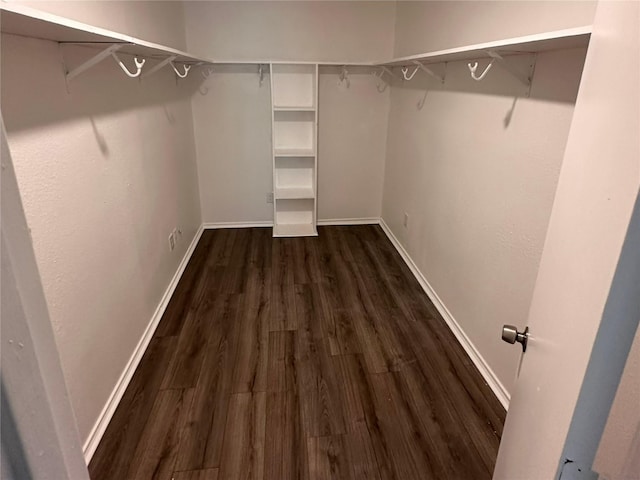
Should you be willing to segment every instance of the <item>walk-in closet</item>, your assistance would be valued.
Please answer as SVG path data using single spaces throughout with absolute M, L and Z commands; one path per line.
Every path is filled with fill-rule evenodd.
M 0 1 L 2 153 L 2 478 L 219 480 L 352 479 L 632 479 L 640 472 L 640 373 L 640 290 L 640 3 L 601 1 L 55 1 Z

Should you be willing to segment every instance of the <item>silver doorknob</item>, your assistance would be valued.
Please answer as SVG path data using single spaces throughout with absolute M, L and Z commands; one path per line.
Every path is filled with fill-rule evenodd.
M 526 350 L 529 334 L 529 329 L 527 326 L 523 332 L 518 332 L 516 327 L 512 325 L 504 325 L 502 329 L 502 340 L 510 344 L 521 343 L 523 352 L 526 352 Z

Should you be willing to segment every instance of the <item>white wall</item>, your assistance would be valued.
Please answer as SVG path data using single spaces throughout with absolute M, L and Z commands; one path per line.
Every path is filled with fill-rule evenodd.
M 404 56 L 424 52 L 450 48 L 568 28 L 591 25 L 595 12 L 596 1 L 503 1 L 458 1 L 410 1 L 398 2 L 395 32 L 395 56 Z
M 256 66 L 218 66 L 206 82 L 200 75 L 194 76 L 193 108 L 202 216 L 205 223 L 238 222 L 270 222 L 274 219 L 272 205 L 266 203 L 266 194 L 272 191 L 272 164 L 270 86 L 269 76 L 265 75 L 262 88 L 259 84 Z M 385 154 L 389 90 L 380 94 L 376 89 L 375 80 L 366 68 L 350 68 L 350 88 L 344 84 L 338 85 L 339 70 L 329 67 L 321 67 L 319 84 L 318 199 L 318 219 L 376 218 L 380 216 Z
M 393 46 L 395 2 L 287 1 L 186 1 L 185 6 L 187 41 L 190 51 L 211 58 L 222 60 L 267 60 L 361 62 L 391 57 Z
M 67 94 L 57 43 L 3 34 L 2 41 L 2 109 L 21 194 L 66 379 L 82 439 L 86 439 L 145 330 L 200 223 L 200 218 L 190 98 L 193 92 L 175 83 L 174 76 L 164 71 L 141 83 L 125 76 L 113 61 L 105 61 L 71 82 Z M 82 47 L 67 47 L 65 56 L 70 64 L 78 64 L 93 52 Z M 169 252 L 167 237 L 175 226 L 184 231 L 176 250 Z
M 209 58 L 238 60 L 353 61 L 361 62 L 390 57 L 393 49 L 395 6 L 393 2 L 184 2 L 189 50 Z M 266 194 L 272 191 L 272 174 L 269 76 L 259 88 L 256 66 L 241 67 L 215 67 L 213 76 L 202 84 L 204 95 L 196 93 L 193 98 L 193 107 L 203 221 L 207 223 L 232 222 L 271 222 L 273 215 L 272 205 L 266 203 Z M 337 86 L 337 71 L 323 68 L 319 78 L 318 219 L 372 218 L 380 216 L 389 91 L 379 94 L 368 70 L 351 68 L 351 89 Z
M 194 76 L 193 81 L 198 85 L 192 98 L 202 219 L 206 223 L 271 221 L 273 214 L 272 205 L 266 204 L 266 194 L 272 190 L 271 108 L 270 103 L 269 76 L 265 75 L 263 85 L 259 86 L 257 66 L 232 67 L 215 67 L 212 76 L 204 83 L 200 75 Z
M 82 1 L 76 0 L 7 0 L 11 3 L 16 3 L 57 15 L 145 40 L 182 50 L 186 50 L 186 41 L 183 2 L 179 1 L 101 0 Z
M 530 98 L 523 98 L 523 86 L 499 68 L 494 68 L 482 83 L 472 81 L 464 61 L 449 64 L 444 88 L 421 75 L 417 80 L 395 85 L 392 91 L 382 216 L 508 394 L 514 381 L 519 357 L 519 350 L 500 341 L 501 325 L 509 323 L 524 327 L 534 285 L 586 51 L 576 49 L 539 54 Z M 404 54 L 529 33 L 527 24 L 520 15 L 502 19 L 506 26 L 488 33 L 477 30 L 471 39 L 467 25 L 476 25 L 475 8 L 497 8 L 495 2 L 479 2 L 463 16 L 458 2 L 419 4 L 408 2 L 398 5 L 396 54 Z M 411 36 L 410 31 L 441 32 L 440 38 Z M 544 30 L 572 26 L 572 22 L 562 25 L 553 20 L 551 28 L 537 23 L 534 28 Z M 437 16 L 418 16 L 420 9 L 439 12 Z M 527 57 L 515 61 L 519 68 L 526 69 Z M 544 4 L 542 18 L 556 18 L 547 12 L 549 5 Z M 424 97 L 425 88 L 428 92 L 421 110 L 415 104 Z M 408 229 L 403 226 L 404 212 L 409 214 Z M 424 23 L 418 28 L 415 18 L 421 18 Z M 488 19 L 492 16 L 484 13 L 481 18 Z M 569 7 L 561 4 L 559 12 Z M 525 8 L 529 17 L 536 16 Z
M 4 122 L 0 119 L 0 158 L 2 162 L 1 190 L 0 301 L 1 308 L 0 331 L 4 345 L 0 351 L 2 368 L 2 394 L 0 400 L 2 431 L 0 442 L 0 476 L 5 479 L 26 478 L 71 478 L 79 480 L 88 480 L 89 476 L 62 369 L 28 227 L 5 133 Z
M 389 108 L 390 88 L 378 93 L 375 81 L 368 68 L 349 68 L 349 87 L 344 83 L 339 84 L 339 68 L 321 66 L 319 84 L 318 202 L 318 219 L 356 219 L 379 218 L 381 214 L 382 194 Z

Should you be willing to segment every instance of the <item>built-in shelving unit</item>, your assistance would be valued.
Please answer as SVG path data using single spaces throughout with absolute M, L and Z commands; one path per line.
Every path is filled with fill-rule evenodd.
M 274 237 L 295 236 L 317 236 L 316 222 L 317 148 L 317 110 L 318 88 L 318 64 L 287 64 L 271 63 L 271 72 L 273 159 L 274 211 L 274 226 L 273 233 Z

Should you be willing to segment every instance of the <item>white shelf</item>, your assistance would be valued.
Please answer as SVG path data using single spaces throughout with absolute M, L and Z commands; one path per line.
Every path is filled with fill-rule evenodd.
M 317 209 L 316 193 L 317 151 L 317 129 L 318 113 L 316 108 L 318 95 L 318 67 L 315 63 L 310 65 L 290 64 L 271 64 L 272 133 L 273 147 L 274 222 L 273 237 L 289 237 L 317 235 L 316 227 Z
M 315 112 L 315 107 L 311 106 L 274 106 L 273 108 L 274 112 Z
M 86 43 L 97 49 L 103 49 L 109 46 L 101 44 L 124 44 L 117 52 L 151 58 L 163 58 L 169 56 L 176 56 L 175 61 L 193 63 L 209 61 L 183 51 L 86 24 L 13 3 L 0 3 L 0 24 L 2 33 L 12 34 L 64 43 Z
M 310 186 L 308 187 L 277 187 L 275 190 L 275 196 L 276 200 L 281 199 L 315 199 L 314 188 Z
M 504 55 L 528 53 L 583 47 L 588 46 L 592 27 L 587 26 L 541 33 L 477 44 L 373 62 L 343 62 L 327 61 L 321 62 L 260 59 L 249 60 L 217 59 L 206 58 L 155 43 L 44 12 L 18 4 L 1 2 L 0 24 L 2 33 L 12 34 L 64 43 L 85 43 L 97 49 L 106 47 L 100 44 L 124 44 L 118 52 L 148 58 L 163 58 L 176 55 L 175 62 L 221 64 L 269 64 L 273 67 L 287 66 L 312 67 L 316 65 L 331 66 L 349 65 L 354 66 L 389 66 L 408 65 L 417 60 L 426 64 L 448 61 L 468 60 L 487 57 L 487 51 L 491 50 Z M 315 107 L 282 105 L 276 107 L 277 111 L 313 111 Z
M 278 225 L 274 225 L 273 230 L 273 237 L 287 237 L 310 236 L 317 236 L 317 231 L 314 224 L 280 224 Z
M 585 26 L 576 28 L 547 32 L 538 34 L 495 41 L 455 48 L 424 53 L 377 62 L 373 65 L 382 66 L 394 66 L 407 65 L 417 61 L 424 63 L 437 63 L 447 61 L 454 61 L 469 60 L 487 57 L 487 51 L 493 51 L 505 55 L 514 54 L 535 53 L 545 51 L 584 47 L 588 46 L 591 32 L 591 26 Z
M 314 110 L 308 111 L 295 111 L 291 110 L 281 111 L 274 111 L 273 135 L 274 149 L 277 151 L 292 151 L 311 152 L 315 151 L 316 135 L 316 112 Z M 272 79 L 275 83 L 276 78 Z
M 274 150 L 274 156 L 277 157 L 315 157 L 315 151 L 312 149 L 294 149 L 279 148 Z
M 375 65 L 372 61 L 357 62 L 351 61 L 310 61 L 288 60 L 276 59 L 278 60 L 268 59 L 223 59 L 217 58 L 211 60 L 212 63 L 224 65 L 256 65 L 260 64 L 283 65 L 317 65 L 321 67 L 351 66 L 354 67 L 365 67 Z

